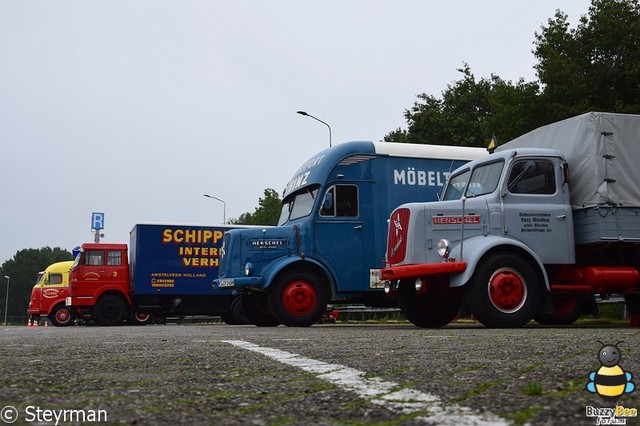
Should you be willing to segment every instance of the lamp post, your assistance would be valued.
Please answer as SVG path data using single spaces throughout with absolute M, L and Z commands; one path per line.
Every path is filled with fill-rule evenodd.
M 332 144 L 332 141 L 331 128 L 328 123 L 310 114 L 304 111 L 297 111 L 298 114 L 309 117 L 317 121 L 322 123 L 328 127 L 329 131 L 329 145 L 331 148 Z
M 7 280 L 7 285 L 6 296 L 5 307 L 4 324 L 7 325 L 7 321 L 8 301 L 9 293 L 10 277 L 8 276 L 4 276 Z
M 206 194 L 203 194 L 203 196 L 209 198 L 214 199 L 223 203 L 223 224 L 227 223 L 226 222 L 226 202 L 223 200 L 214 196 Z

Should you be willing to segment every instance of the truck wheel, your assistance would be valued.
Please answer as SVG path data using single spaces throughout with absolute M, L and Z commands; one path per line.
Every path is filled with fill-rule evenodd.
M 245 316 L 240 296 L 234 299 L 231 307 L 230 312 L 223 314 L 221 317 L 224 322 L 229 325 L 241 325 L 250 324 L 250 323 Z
M 535 270 L 532 265 L 521 257 L 510 253 L 497 253 L 481 261 L 470 283 L 466 284 L 465 295 L 466 303 L 471 311 L 481 323 L 488 327 L 519 327 L 530 321 L 538 309 L 540 297 L 540 283 Z
M 153 319 L 152 315 L 147 313 L 140 313 L 130 310 L 130 311 L 127 317 L 127 323 L 131 325 L 145 325 L 151 323 Z
M 125 318 L 127 311 L 127 306 L 123 299 L 118 296 L 112 294 L 103 296 L 98 300 L 93 310 L 93 318 L 98 325 L 105 326 L 109 326 L 120 325 Z
M 75 315 L 68 307 L 63 304 L 58 304 L 52 311 L 48 318 L 53 325 L 61 327 L 67 326 L 73 323 L 75 319 Z
M 568 325 L 573 324 L 586 310 L 585 308 L 589 301 L 572 295 L 559 295 L 553 297 L 554 312 L 550 313 L 537 313 L 534 317 L 535 321 L 542 325 Z
M 634 294 L 628 294 L 624 296 L 625 302 L 628 310 L 631 315 L 636 315 L 640 314 L 640 295 Z
M 442 327 L 450 323 L 458 314 L 461 304 L 461 297 L 460 293 L 449 289 L 442 291 L 429 291 L 418 294 L 415 289 L 413 280 L 408 280 L 400 283 L 400 285 L 397 296 L 399 305 L 405 318 L 415 325 L 421 327 L 429 328 Z
M 329 295 L 319 278 L 314 274 L 304 271 L 294 271 L 279 278 L 272 286 L 269 292 L 269 304 L 275 318 L 286 326 L 301 327 L 308 327 L 317 322 L 321 319 L 329 301 Z
M 629 325 L 631 327 L 640 327 L 640 295 L 636 294 L 628 294 L 624 296 L 625 300 L 626 306 L 628 310 L 630 322 Z
M 246 318 L 250 323 L 259 327 L 267 327 L 278 326 L 280 323 L 272 314 L 268 308 L 267 303 L 266 296 L 262 294 L 245 294 L 241 296 L 242 309 Z

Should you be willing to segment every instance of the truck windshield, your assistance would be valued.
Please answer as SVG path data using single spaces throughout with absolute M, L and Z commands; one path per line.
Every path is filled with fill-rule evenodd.
M 502 171 L 504 163 L 503 161 L 496 161 L 491 163 L 479 165 L 472 170 L 474 171 L 466 170 L 454 176 L 450 179 L 442 200 L 457 200 L 461 198 L 463 194 L 467 197 L 474 197 L 491 193 L 497 188 Z
M 283 202 L 282 208 L 278 224 L 278 226 L 284 225 L 289 221 L 301 218 L 309 215 L 313 209 L 314 203 L 317 196 L 319 185 L 304 188 L 288 196 Z
M 448 184 L 445 192 L 443 196 L 443 200 L 456 200 L 460 199 L 469 177 L 471 171 L 467 170 L 461 173 L 451 177 Z

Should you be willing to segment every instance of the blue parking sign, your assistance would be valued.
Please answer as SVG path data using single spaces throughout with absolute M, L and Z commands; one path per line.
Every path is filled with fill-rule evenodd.
M 104 229 L 104 218 L 105 214 L 101 212 L 93 212 L 92 215 L 92 227 L 91 229 L 95 230 L 99 230 Z

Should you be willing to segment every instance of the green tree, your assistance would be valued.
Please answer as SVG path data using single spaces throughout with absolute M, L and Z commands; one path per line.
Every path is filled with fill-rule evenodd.
M 418 95 L 418 100 L 410 110 L 405 111 L 405 118 L 408 124 L 408 130 L 397 129 L 384 137 L 385 141 L 483 147 L 495 133 L 503 140 L 510 139 L 538 126 L 540 121 L 536 119 L 539 108 L 537 100 L 539 87 L 536 83 L 526 83 L 521 79 L 515 85 L 494 75 L 489 79 L 477 80 L 466 63 L 463 68 L 458 70 L 462 74 L 462 78 L 447 86 L 440 99 L 423 93 Z
M 264 198 L 259 198 L 258 206 L 253 213 L 246 212 L 240 215 L 238 219 L 230 219 L 228 223 L 242 225 L 277 225 L 281 209 L 281 200 L 277 193 L 274 189 L 268 188 L 264 190 Z
M 5 261 L 2 265 L 0 275 L 5 282 L 4 276 L 10 276 L 9 293 L 9 304 L 7 314 L 8 317 L 26 317 L 26 312 L 30 298 L 32 288 L 36 281 L 39 272 L 44 270 L 48 266 L 59 261 L 72 260 L 73 256 L 71 253 L 58 247 L 55 248 L 46 247 L 39 249 L 25 249 L 18 251 L 12 259 Z M 4 319 L 4 310 L 6 299 L 6 287 L 1 286 L 0 297 L 0 308 L 2 311 L 0 318 Z
M 583 15 L 576 29 L 571 29 L 567 21 L 567 15 L 558 10 L 555 15 L 540 32 L 535 34 L 535 46 L 534 53 L 539 62 L 536 67 L 538 77 L 544 88 L 542 95 L 544 103 L 553 121 L 592 110 L 614 112 L 640 113 L 640 6 L 637 0 L 593 0 L 587 15 Z
M 545 109 L 539 96 L 540 90 L 539 84 L 535 82 L 526 82 L 522 78 L 515 84 L 509 81 L 505 81 L 496 76 L 492 76 L 491 83 L 491 89 L 488 96 L 490 112 L 483 119 L 481 139 L 486 143 L 493 135 L 499 136 L 501 142 L 505 142 L 536 128 L 549 123 L 545 113 Z

